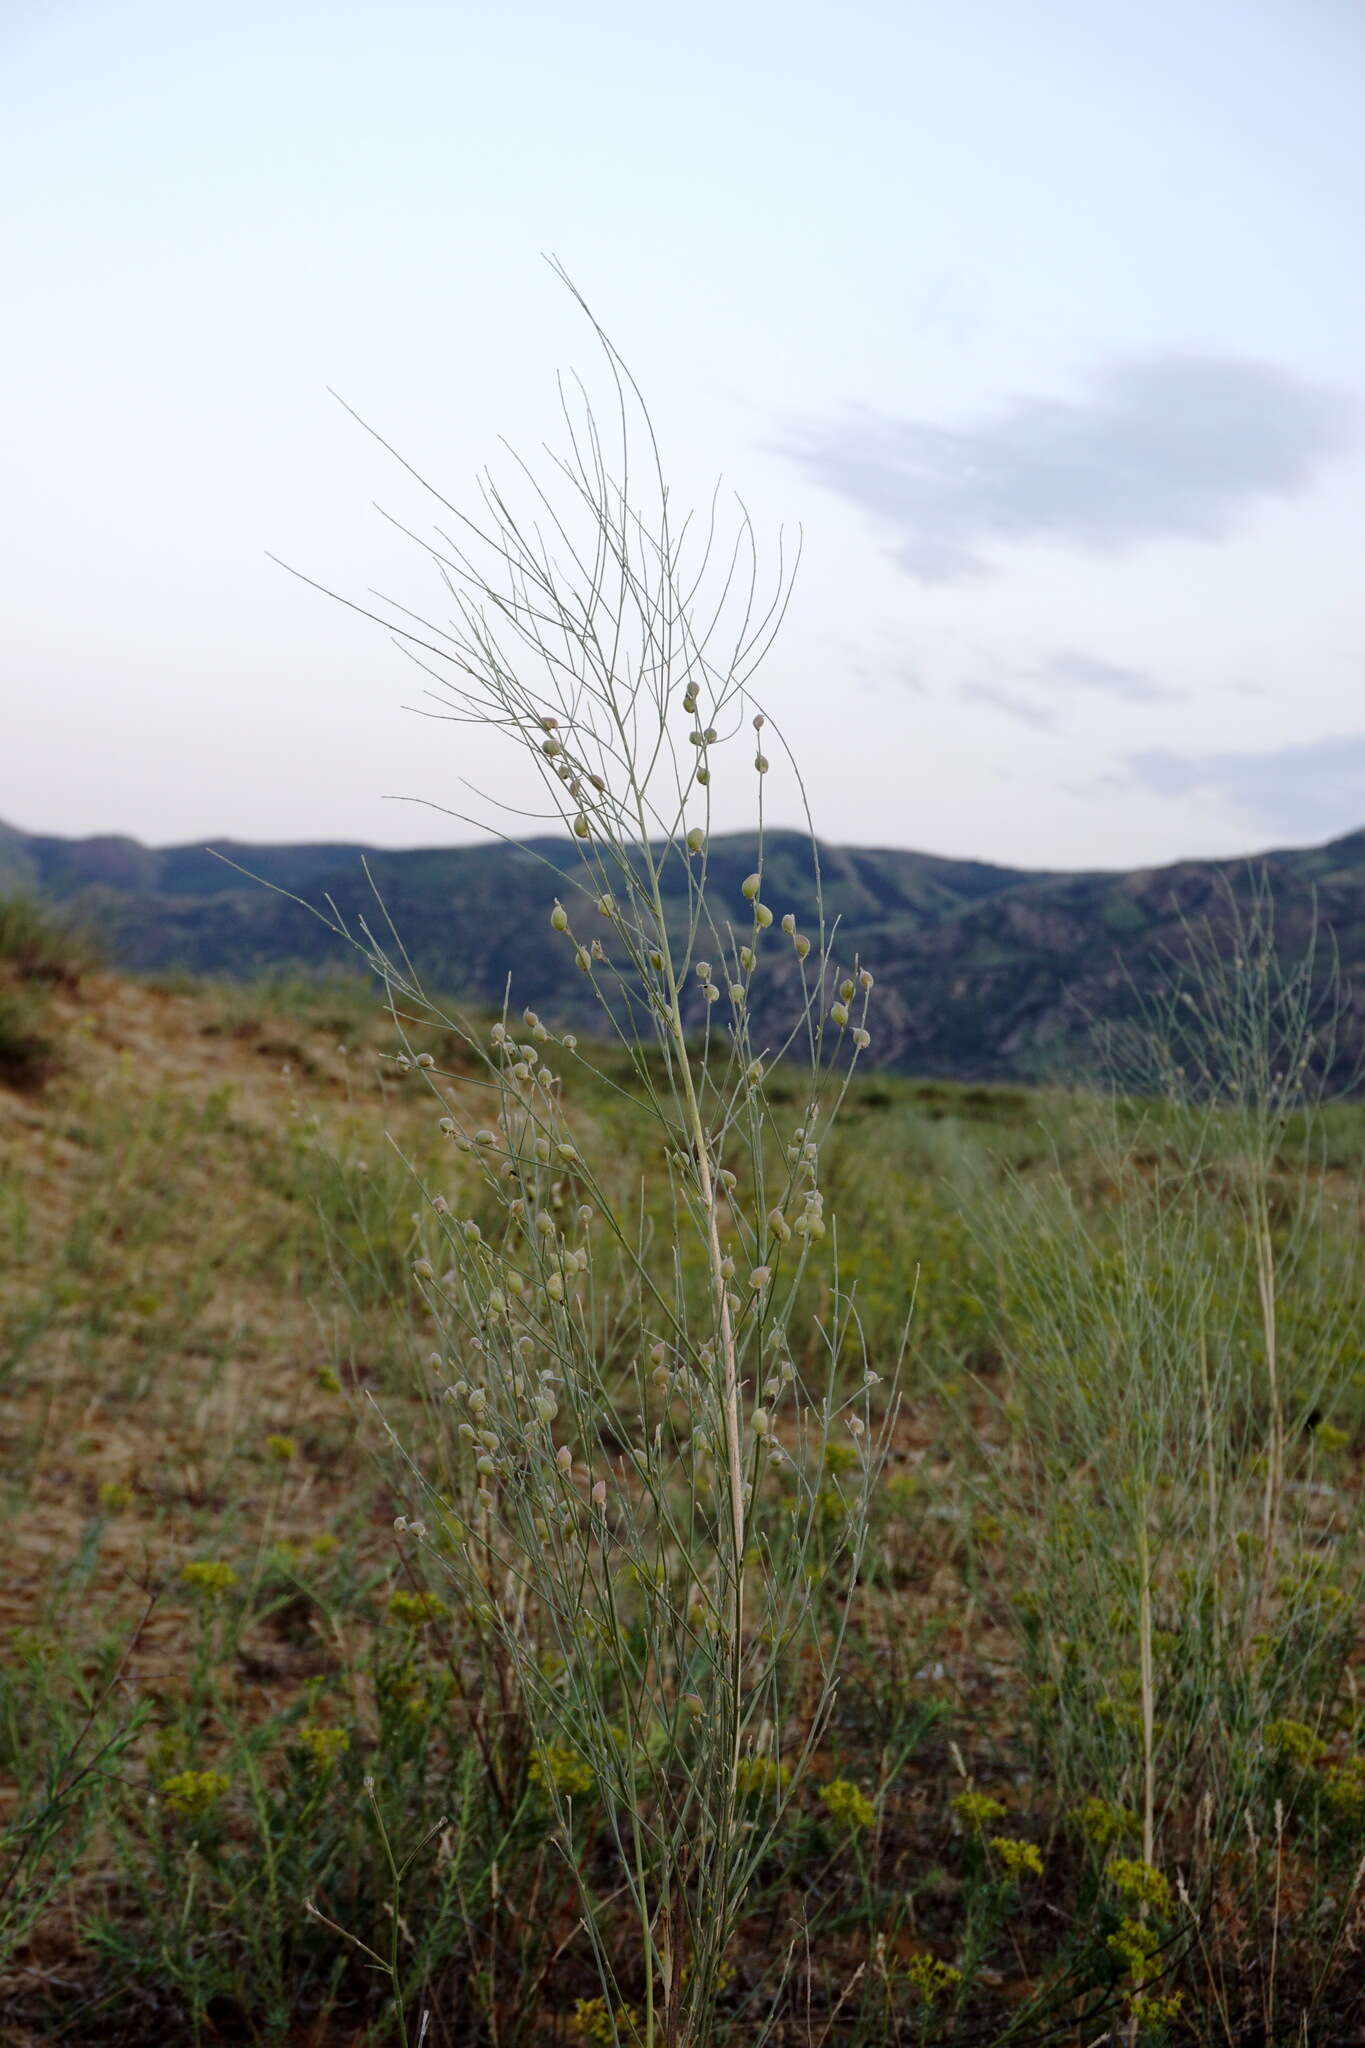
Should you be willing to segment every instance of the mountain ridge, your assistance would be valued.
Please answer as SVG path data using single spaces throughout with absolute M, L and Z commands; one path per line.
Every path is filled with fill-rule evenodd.
M 827 917 L 837 920 L 836 957 L 860 956 L 878 974 L 874 1053 L 887 1066 L 960 1080 L 1028 1080 L 1067 1070 L 1096 1019 L 1116 1023 L 1151 995 L 1181 955 L 1190 921 L 1228 928 L 1234 902 L 1246 906 L 1261 874 L 1275 905 L 1277 940 L 1293 955 L 1324 927 L 1344 985 L 1341 1059 L 1356 1066 L 1365 1047 L 1365 1012 L 1353 984 L 1365 984 L 1365 827 L 1314 847 L 1133 869 L 1036 870 L 881 847 L 818 846 Z M 207 846 L 149 847 L 128 835 L 37 835 L 0 822 L 0 889 L 23 888 L 73 907 L 100 930 L 115 964 L 145 972 L 178 969 L 233 978 L 294 966 L 315 972 L 355 962 L 314 910 L 330 902 L 352 927 L 374 901 L 371 884 L 427 980 L 468 1003 L 501 1005 L 510 975 L 513 998 L 583 1028 L 596 1014 L 569 947 L 548 931 L 548 909 L 559 894 L 578 920 L 577 897 L 598 892 L 572 839 L 392 850 L 346 841 L 262 844 L 224 839 Z M 764 894 L 778 916 L 790 908 L 804 925 L 815 913 L 814 857 L 805 835 L 779 830 L 764 834 Z M 718 835 L 708 846 L 708 898 L 718 919 L 748 917 L 739 886 L 757 859 L 753 834 Z M 776 1033 L 801 1000 L 799 968 L 784 941 L 770 947 L 756 1002 L 759 1022 Z M 668 915 L 682 927 L 689 887 L 681 855 L 664 864 Z M 1324 954 L 1323 989 L 1334 968 Z

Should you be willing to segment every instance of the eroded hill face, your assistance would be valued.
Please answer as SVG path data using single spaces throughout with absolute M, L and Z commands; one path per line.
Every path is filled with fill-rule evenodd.
M 1335 1078 L 1348 1079 L 1365 1051 L 1365 999 L 1351 989 L 1365 978 L 1365 831 L 1322 848 L 1269 854 L 1256 862 L 1195 862 L 1128 873 L 1045 874 L 883 849 L 819 848 L 824 907 L 841 965 L 859 957 L 877 973 L 881 990 L 874 1058 L 893 1069 L 964 1080 L 1064 1078 L 1098 1026 L 1121 1024 L 1178 977 L 1188 924 L 1209 920 L 1232 943 L 1234 905 L 1244 914 L 1260 876 L 1270 891 L 1283 956 L 1299 959 L 1319 932 L 1318 990 L 1325 995 L 1334 974 L 1345 991 Z M 582 1030 L 599 1021 L 567 946 L 553 943 L 546 920 L 556 895 L 573 907 L 598 889 L 566 841 L 383 853 L 349 845 L 220 846 L 255 882 L 201 848 L 148 849 L 129 839 L 67 840 L 0 831 L 0 876 L 77 904 L 97 924 L 117 962 L 151 972 L 177 968 L 244 979 L 285 966 L 344 971 L 358 959 L 333 926 L 391 921 L 427 981 L 474 1005 L 500 1007 L 510 977 L 514 1007 L 528 1003 Z M 773 832 L 764 843 L 765 900 L 813 928 L 817 903 L 813 851 L 797 834 Z M 739 884 L 758 858 L 754 841 L 740 834 L 712 842 L 705 876 L 718 941 L 746 915 Z M 778 1038 L 800 1002 L 796 964 L 776 945 L 754 1002 L 762 1027 Z M 688 868 L 676 858 L 663 867 L 665 902 L 681 930 L 688 902 Z

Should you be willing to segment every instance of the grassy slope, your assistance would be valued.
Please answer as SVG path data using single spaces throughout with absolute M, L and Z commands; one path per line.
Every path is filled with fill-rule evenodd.
M 60 1066 L 40 1088 L 0 1091 L 0 1217 L 18 1256 L 0 1302 L 5 1369 L 0 1408 L 10 1550 L 0 1609 L 11 1652 L 3 1728 L 13 1786 L 2 1819 L 43 1808 L 43 1771 L 97 1700 L 96 1733 L 127 1736 L 53 1838 L 58 1880 L 8 1983 L 9 2040 L 189 2040 L 193 2012 L 210 2039 L 387 2040 L 373 1974 L 344 1967 L 344 1945 L 302 1915 L 304 1890 L 372 1942 L 383 1935 L 386 1903 L 359 1775 L 376 1772 L 387 1825 L 405 1852 L 459 1798 L 464 1833 L 425 1861 L 408 1903 L 416 1976 L 441 2007 L 435 2041 L 568 2039 L 541 2026 L 593 1989 L 564 1883 L 507 1717 L 469 1721 L 449 1673 L 493 1686 L 462 1620 L 414 1630 L 389 1605 L 413 1586 L 391 1534 L 397 1492 L 368 1395 L 375 1395 L 408 1442 L 427 1435 L 410 1279 L 415 1198 L 383 1134 L 448 1183 L 427 1100 L 380 1062 L 390 1036 L 360 990 L 168 989 L 90 973 L 44 998 Z M 1095 1919 L 1101 1982 L 1106 1927 L 1090 1854 L 1066 1828 L 1075 1787 L 1131 1798 L 1122 1717 L 1071 1768 L 1048 1659 L 1077 1621 L 1058 1612 L 1041 1644 L 1019 1624 L 1047 1563 L 1003 1475 L 1027 1468 L 1038 1376 L 1026 1353 L 1002 1359 L 986 1318 L 993 1259 L 972 1220 L 1002 1198 L 1002 1158 L 1032 1174 L 1059 1148 L 1073 1184 L 1100 1211 L 1113 1197 L 1061 1098 L 873 1078 L 860 1085 L 830 1178 L 875 1355 L 886 1355 L 917 1275 L 919 1298 L 903 1418 L 876 1539 L 874 1578 L 856 1616 L 841 1714 L 821 1770 L 884 1792 L 875 1840 L 848 1845 L 815 1805 L 793 1818 L 784 1861 L 768 1873 L 731 1997 L 762 1997 L 763 1965 L 798 1918 L 815 1929 L 799 1981 L 821 2018 L 851 1979 L 851 2040 L 886 2040 L 889 2010 L 930 2021 L 905 1973 L 915 1955 L 974 1956 L 962 2039 L 983 2039 Z M 1050 1891 L 1006 1886 L 951 1804 L 964 1772 L 1008 1806 L 1007 1832 L 1043 1845 Z M 1286 2001 L 1324 1943 L 1321 1896 L 1345 1882 L 1295 1848 L 1276 1935 Z M 1257 1971 L 1269 1937 L 1232 1863 L 1223 1921 L 1207 1928 L 1222 1971 Z M 1297 1539 L 1329 1547 L 1354 1514 L 1355 1473 L 1296 1463 L 1311 1513 Z M 523 1800 L 498 1852 L 469 1770 L 468 1727 L 483 1728 Z M 192 1824 L 146 1802 L 180 1768 L 223 1769 L 232 1787 L 214 1813 Z M 239 1583 L 215 1606 L 177 1577 L 191 1559 L 229 1562 Z M 1358 1117 L 1344 1113 L 1331 1131 L 1331 1169 L 1348 1193 L 1361 1142 Z M 606 1094 L 583 1091 L 581 1128 L 633 1154 Z M 299 1731 L 344 1730 L 348 1753 L 323 1771 Z M 1347 1389 L 1334 1420 L 1353 1431 L 1361 1400 Z M 1264 1782 L 1261 1832 L 1288 1780 Z M 1335 1978 L 1327 2011 L 1348 2010 Z M 203 1902 L 186 1921 L 186 1884 Z

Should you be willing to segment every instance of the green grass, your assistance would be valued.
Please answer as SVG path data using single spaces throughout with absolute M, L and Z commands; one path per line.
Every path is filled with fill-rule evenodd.
M 34 2040 L 396 2040 L 393 1965 L 412 2034 L 429 2006 L 437 2041 L 567 2042 L 599 1992 L 582 1914 L 585 1876 L 611 1900 L 612 1839 L 594 1789 L 577 1799 L 584 1865 L 566 1864 L 499 1649 L 437 1568 L 395 1545 L 389 1524 L 405 1493 L 369 1396 L 408 1440 L 437 1445 L 411 1277 L 413 1196 L 384 1128 L 424 1173 L 449 1163 L 415 1090 L 375 1058 L 387 1035 L 363 991 L 282 1010 L 280 990 L 115 997 L 68 1073 L 47 1084 L 36 1149 L 10 1159 L 3 1197 L 21 1258 L 6 1294 L 9 1509 L 15 1533 L 2 1728 L 14 1789 L 3 1825 L 9 2008 Z M 1258 1384 L 1259 1308 L 1236 1190 L 1204 1152 L 1178 1200 L 1159 1201 L 1148 1164 L 1120 1175 L 1115 1156 L 1182 1158 L 1182 1120 L 1119 1106 L 1118 1129 L 1074 1098 L 919 1086 L 873 1076 L 857 1088 L 827 1171 L 844 1283 L 856 1287 L 872 1356 L 896 1346 L 907 1291 L 917 1299 L 899 1422 L 847 1635 L 838 1706 L 809 1783 L 767 1850 L 719 2004 L 722 2038 L 747 2042 L 778 1988 L 792 2038 L 818 2040 L 836 2005 L 843 2039 L 1007 2040 L 1012 2024 L 1091 2040 L 1132 1989 L 1113 1856 L 1142 1857 L 1141 1601 L 1132 1535 L 1145 1515 L 1155 1555 L 1155 1863 L 1189 1885 L 1193 1908 L 1146 1912 L 1185 2005 L 1171 2039 L 1236 2040 L 1273 1994 L 1282 2022 L 1329 2029 L 1355 1996 L 1353 1874 L 1365 1841 L 1354 1701 L 1362 1413 L 1357 1106 L 1332 1109 L 1326 1174 L 1285 1141 L 1275 1185 L 1291 1436 L 1274 1565 L 1260 1551 L 1268 1419 Z M 1188 1455 L 1185 1368 L 1201 1321 L 1222 1373 L 1213 1527 L 1204 1463 Z M 1088 1404 L 1076 1364 L 1141 1303 L 1149 1338 L 1114 1397 Z M 575 1113 L 630 1171 L 633 1120 L 616 1072 Z M 154 1005 L 164 1056 L 120 1054 L 119 1001 Z M 193 1559 L 230 1564 L 237 1581 L 214 1598 L 179 1577 Z M 856 1785 L 875 1817 L 840 1821 L 819 1794 L 835 1780 Z M 609 1902 L 599 1927 L 630 1990 L 629 1924 Z M 1006 1868 L 994 1839 L 1034 1843 L 1047 1878 Z M 848 1483 L 834 1459 L 819 1514 L 837 1530 Z M 999 1800 L 1006 1814 L 979 1825 L 953 1803 L 966 1790 Z M 1141 1443 L 1161 1458 L 1141 1496 L 1125 1483 Z M 164 1788 L 187 1772 L 221 1773 L 188 1802 Z M 329 1763 L 305 1728 L 337 1729 L 348 1740 Z M 407 1869 L 395 1919 L 385 1837 Z M 173 1062 L 187 1043 L 206 1064 L 186 1075 Z

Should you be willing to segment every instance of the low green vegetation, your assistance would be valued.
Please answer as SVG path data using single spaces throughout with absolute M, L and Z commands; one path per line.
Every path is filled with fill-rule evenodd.
M 5 1469 L 11 1541 L 3 1676 L 5 2008 L 16 2040 L 387 2041 L 418 2030 L 450 2042 L 612 2039 L 584 1914 L 589 1895 L 627 2007 L 640 2010 L 639 1941 L 611 1878 L 619 1855 L 597 1766 L 563 1737 L 536 1747 L 501 1646 L 434 1548 L 394 1534 L 393 1517 L 424 1512 L 390 1439 L 450 1455 L 450 1499 L 467 1486 L 425 1366 L 429 1320 L 412 1270 L 425 1234 L 406 1165 L 455 1202 L 462 1182 L 376 998 L 360 983 L 191 992 L 100 981 L 60 1003 L 67 1067 L 6 1126 Z M 1355 2004 L 1365 1781 L 1358 1710 L 1359 1457 L 1364 1399 L 1359 1108 L 1283 1132 L 1267 1178 L 1284 1433 L 1277 1451 L 1243 1147 L 1233 1121 L 1065 1096 L 868 1078 L 853 1084 L 824 1177 L 868 1357 L 892 1362 L 915 1294 L 900 1397 L 856 1592 L 837 1579 L 854 1440 L 827 1444 L 813 1540 L 842 1604 L 841 1687 L 800 1794 L 783 1802 L 715 1992 L 719 2039 L 748 2042 L 776 1994 L 786 2038 L 881 2040 L 1088 2039 L 1138 2006 L 1148 2039 L 1236 2041 L 1269 2009 L 1327 2042 Z M 648 1178 L 625 1054 L 573 1090 L 579 1138 Z M 799 1704 L 745 1779 L 757 1818 L 805 1734 Z M 576 1859 L 563 1855 L 556 1804 L 574 1803 Z

